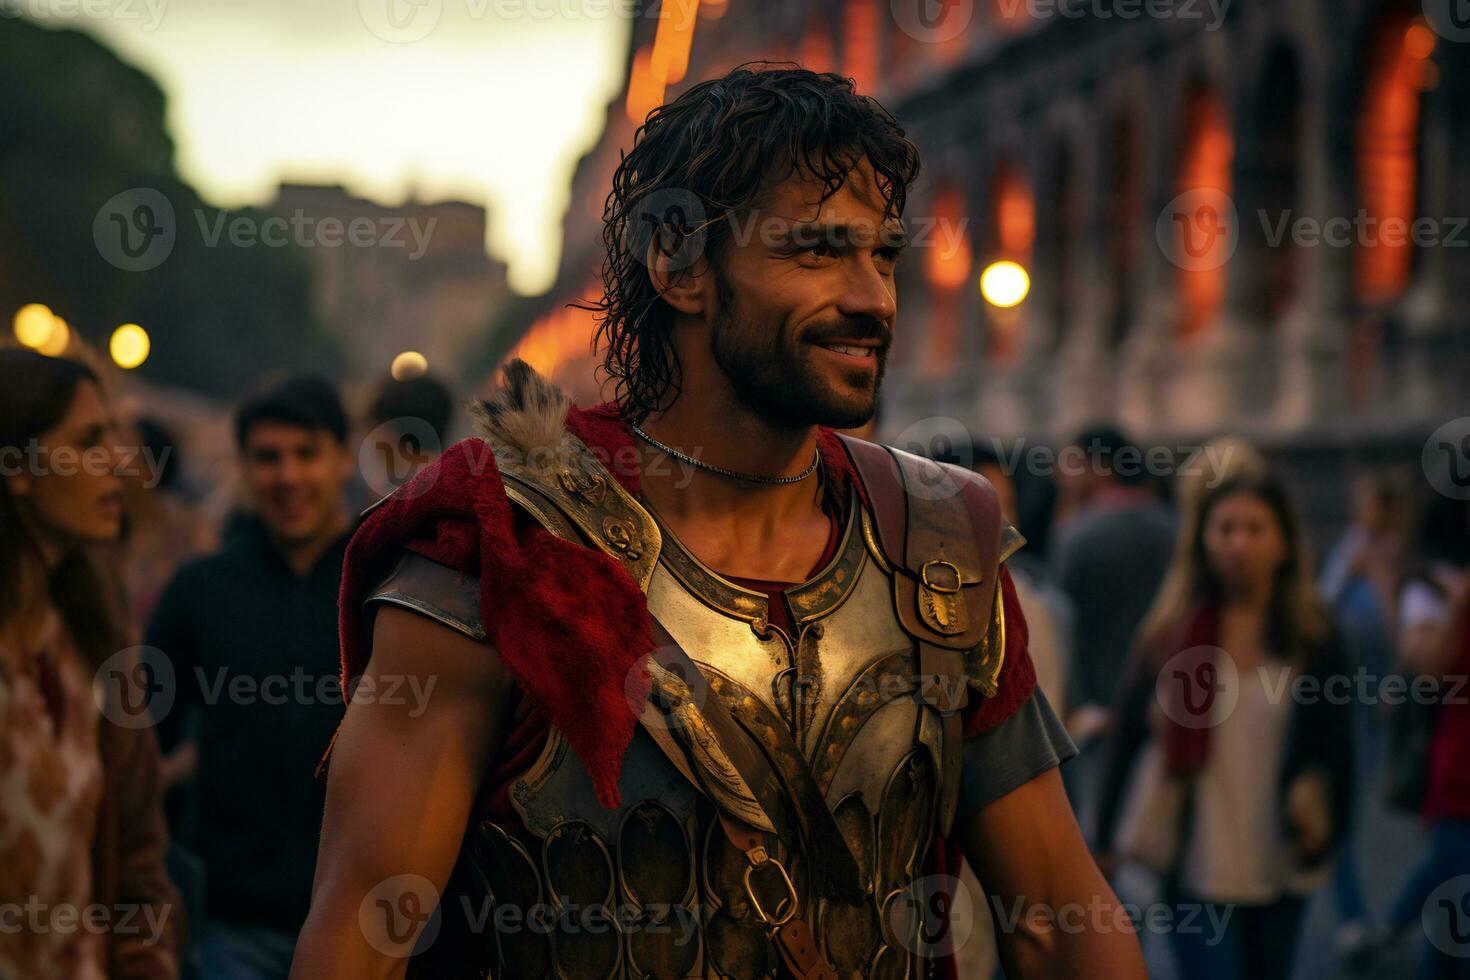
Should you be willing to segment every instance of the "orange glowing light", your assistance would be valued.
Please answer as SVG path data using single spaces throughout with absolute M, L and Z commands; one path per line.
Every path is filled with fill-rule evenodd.
M 655 75 L 652 65 L 652 47 L 645 46 L 635 53 L 629 81 L 626 105 L 627 116 L 634 125 L 642 125 L 651 111 L 663 103 L 666 89 L 664 81 Z
M 524 359 L 546 377 L 556 377 L 561 370 L 587 358 L 592 351 L 597 324 L 594 314 L 586 309 L 568 306 L 555 308 L 535 321 L 507 355 L 507 360 L 514 358 Z M 590 282 L 581 295 L 582 301 L 592 301 L 601 298 L 601 285 Z
M 963 194 L 957 186 L 949 184 L 940 188 L 933 201 L 934 234 L 930 246 L 925 251 L 925 271 L 928 282 L 936 289 L 957 289 L 969 281 L 973 262 L 972 250 L 966 221 Z
M 1417 20 L 1408 27 L 1404 34 L 1404 51 L 1411 58 L 1418 60 L 1426 59 L 1432 54 L 1436 45 L 1436 34 L 1421 20 Z
M 833 40 L 831 31 L 823 18 L 813 17 L 808 20 L 802 36 L 798 61 L 805 68 L 818 72 L 830 71 L 834 63 Z
M 1179 177 L 1179 193 L 1211 188 L 1229 196 L 1232 186 L 1233 138 L 1224 108 L 1218 97 L 1209 89 L 1200 89 L 1191 96 L 1187 107 L 1185 129 L 1186 135 Z M 1201 268 L 1179 268 L 1177 275 L 1180 298 L 1179 334 L 1185 338 L 1195 335 L 1214 317 L 1224 299 L 1227 273 L 1226 264 Z
M 997 235 L 1001 251 L 1012 257 L 1029 257 L 1036 233 L 1034 199 L 1028 186 L 1017 170 L 1012 166 L 1006 165 L 997 172 L 994 189 L 994 197 Z
M 1356 139 L 1359 202 L 1363 209 L 1383 227 L 1383 222 L 1400 222 L 1407 228 L 1417 216 L 1418 135 L 1423 88 L 1431 82 L 1424 72 L 1432 63 L 1414 57 L 1406 41 L 1418 23 L 1405 27 L 1403 20 L 1387 17 L 1378 29 L 1367 53 L 1367 78 L 1357 126 Z M 1381 302 L 1399 295 L 1408 287 L 1413 275 L 1413 241 L 1386 238 L 1355 250 L 1355 291 L 1358 298 L 1367 303 Z
M 666 85 L 677 83 L 683 79 L 688 69 L 693 37 L 700 5 L 699 0 L 663 0 L 653 46 L 651 66 L 654 77 Z
M 880 15 L 876 0 L 849 0 L 844 11 L 844 72 L 855 80 L 859 91 L 871 91 L 876 87 L 879 76 L 879 45 Z

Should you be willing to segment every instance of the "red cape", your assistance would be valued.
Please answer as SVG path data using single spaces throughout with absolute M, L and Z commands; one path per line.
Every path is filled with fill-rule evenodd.
M 620 766 L 637 724 L 634 709 L 649 689 L 643 658 L 655 647 L 644 593 L 616 560 L 594 549 L 559 539 L 539 526 L 516 520 L 488 445 L 478 438 L 459 442 L 368 514 L 350 541 L 344 561 L 339 608 L 343 690 L 348 690 L 367 664 L 372 644 L 361 604 L 405 548 L 480 580 L 482 621 L 508 673 L 535 707 L 564 735 L 593 780 L 600 803 L 617 807 Z M 1007 571 L 1001 571 L 1008 630 L 1005 658 L 995 699 L 972 698 L 964 720 L 967 737 L 997 726 L 1031 695 L 1036 677 L 1026 650 L 1026 629 Z M 604 461 L 619 461 L 609 470 L 630 493 L 638 493 L 639 473 L 622 461 L 637 459 L 631 432 L 613 405 L 569 409 L 566 428 Z M 819 429 L 818 446 L 826 476 L 842 494 L 853 483 L 866 504 L 866 494 L 839 439 L 828 429 Z

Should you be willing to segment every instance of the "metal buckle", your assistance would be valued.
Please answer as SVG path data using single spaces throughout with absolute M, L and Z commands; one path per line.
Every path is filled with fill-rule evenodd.
M 765 925 L 773 929 L 778 928 L 788 922 L 795 916 L 799 900 L 789 874 L 781 862 L 767 853 L 764 847 L 757 846 L 746 853 L 751 863 L 745 870 L 743 880 L 745 891 L 756 914 Z M 775 917 L 767 913 L 756 894 L 752 884 L 753 873 L 758 869 L 772 864 L 778 872 L 787 892 L 787 897 L 777 904 Z
M 923 585 L 931 591 L 942 594 L 954 594 L 960 592 L 963 584 L 962 576 L 959 568 L 953 563 L 943 559 L 932 559 L 923 563 L 920 572 L 920 578 Z M 955 585 L 951 586 L 938 584 L 930 581 L 930 566 L 944 566 L 952 571 Z

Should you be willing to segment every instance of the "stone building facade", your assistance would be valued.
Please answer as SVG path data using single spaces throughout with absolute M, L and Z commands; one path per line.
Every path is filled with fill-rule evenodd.
M 458 201 L 426 203 L 412 200 L 393 207 L 353 195 L 338 185 L 282 184 L 268 211 L 292 224 L 292 235 L 305 238 L 312 271 L 311 302 L 321 324 L 340 341 L 349 378 L 364 379 L 384 377 L 395 354 L 412 349 L 425 355 L 432 371 L 454 379 L 464 371 L 464 364 L 510 296 L 504 264 L 488 256 L 485 247 L 487 212 L 482 206 Z
M 809 0 L 779 4 L 700 3 L 685 77 L 663 96 L 750 59 L 790 60 L 851 75 L 893 111 L 923 152 L 926 173 L 910 199 L 908 218 L 938 230 L 901 264 L 899 338 L 891 357 L 879 434 L 891 437 L 919 419 L 941 415 L 989 436 L 1058 440 L 1099 419 L 1121 422 L 1144 440 L 1175 442 L 1235 430 L 1291 456 L 1354 446 L 1409 459 L 1439 422 L 1470 413 L 1470 318 L 1455 298 L 1470 271 L 1470 24 L 1455 21 L 1442 0 L 1046 0 Z M 587 391 L 589 317 L 557 312 L 596 284 L 602 198 L 648 92 L 639 79 L 657 35 L 657 19 L 635 18 L 629 58 L 631 88 L 610 108 L 606 137 L 578 168 L 560 278 L 524 348 L 548 354 L 542 365 Z M 1013 310 L 990 306 L 976 287 L 982 268 L 998 258 L 1017 261 L 1030 272 L 1031 294 Z

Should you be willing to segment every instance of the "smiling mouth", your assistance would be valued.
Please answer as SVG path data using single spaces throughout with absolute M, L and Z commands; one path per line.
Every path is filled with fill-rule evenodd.
M 847 356 L 866 359 L 876 357 L 877 346 L 866 346 L 836 343 L 821 343 L 816 346 Z

